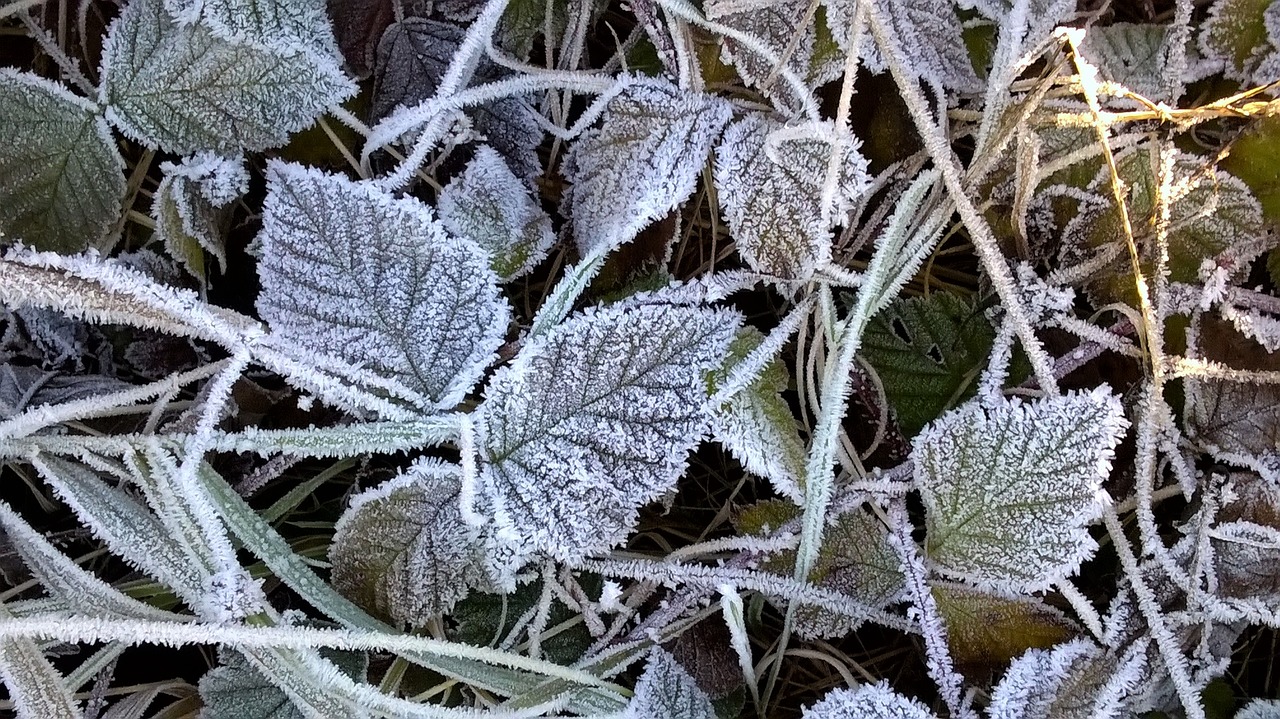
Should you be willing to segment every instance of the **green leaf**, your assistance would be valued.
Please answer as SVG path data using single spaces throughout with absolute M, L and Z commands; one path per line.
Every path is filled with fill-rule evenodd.
M 1264 217 L 1275 227 L 1280 226 L 1280 117 L 1264 117 L 1256 120 L 1231 146 L 1231 153 L 1220 163 L 1220 167 L 1243 181 L 1259 200 Z M 1271 274 L 1274 281 L 1280 274 L 1273 270 Z M 1273 251 L 1270 257 L 1275 258 L 1278 253 Z
M 979 674 L 986 670 L 1003 667 L 1011 660 L 1030 649 L 1046 649 L 1072 638 L 1077 632 L 1077 627 L 1059 611 L 1036 598 L 1022 597 L 1008 597 L 972 589 L 960 584 L 938 583 L 931 587 L 939 612 L 946 626 L 950 654 L 956 663 Z
M 976 390 L 977 377 L 986 364 L 995 335 L 994 330 L 973 301 L 945 292 L 934 292 L 926 297 L 898 299 L 871 320 L 864 335 L 862 352 L 877 374 L 904 435 L 913 436 L 947 409 L 972 396 Z
M 1072 393 L 1025 402 L 1013 398 L 988 407 L 975 401 L 946 414 L 923 430 L 913 441 L 914 476 L 926 508 L 927 557 L 940 572 L 983 588 L 1019 593 L 1039 591 L 1071 573 L 1097 548 L 1085 526 L 1099 515 L 1105 496 L 1100 486 L 1109 473 L 1113 452 L 1127 426 L 1120 400 L 1105 385 L 1088 393 Z
M 1120 84 L 1153 101 L 1174 101 L 1161 92 L 1161 81 L 1168 65 L 1169 50 L 1166 42 L 1170 29 L 1170 25 L 1152 24 L 1114 23 L 1091 27 L 1081 47 L 1083 55 L 1099 69 L 1103 79 Z
M 716 715 L 711 700 L 698 686 L 694 680 L 672 655 L 663 649 L 657 648 L 650 653 L 646 668 L 637 683 L 634 696 L 623 715 L 623 719 L 715 719 Z
M 821 587 L 836 590 L 869 607 L 883 608 L 898 600 L 905 583 L 898 554 L 888 542 L 888 532 L 883 523 L 870 511 L 860 508 L 841 515 L 829 524 L 823 536 L 823 545 L 809 577 L 811 582 Z M 855 630 L 862 622 L 809 604 L 797 608 L 795 619 L 797 633 L 805 639 L 841 637 Z M 788 564 L 794 565 L 794 558 Z
M 123 160 L 98 106 L 69 92 L 65 87 L 31 74 L 0 68 L 0 162 L 0 233 L 10 241 L 19 240 L 38 249 L 68 253 L 80 252 L 87 248 L 108 249 L 115 240 L 106 235 L 120 215 L 126 191 Z
M 722 405 L 713 409 L 712 426 L 714 435 L 748 471 L 770 481 L 777 491 L 798 503 L 802 500 L 801 483 L 805 473 L 805 449 L 799 434 L 799 425 L 790 407 L 781 394 L 790 386 L 790 377 L 783 362 L 775 357 L 750 385 L 733 395 Z M 718 384 L 764 340 L 764 334 L 750 327 L 741 330 L 729 349 L 729 355 L 723 368 L 713 373 L 712 382 Z
M 483 544 L 480 529 L 464 523 L 459 511 L 460 473 L 456 467 L 435 463 L 418 462 L 406 472 L 381 485 L 356 496 L 336 526 L 330 554 L 333 584 L 338 590 L 375 615 L 401 626 L 420 628 L 439 615 L 450 611 L 455 603 L 483 581 Z
M 540 579 L 518 586 L 515 591 L 507 594 L 479 591 L 472 593 L 457 603 L 449 618 L 457 627 L 449 636 L 454 640 L 478 646 L 494 646 L 515 629 L 516 622 L 529 611 L 537 606 L 543 592 L 543 582 Z M 560 602 L 553 602 L 548 618 L 548 626 L 557 627 L 567 624 L 567 629 L 546 635 L 541 643 L 543 653 L 548 661 L 566 665 L 574 664 L 594 642 L 584 623 L 578 620 L 578 613 Z M 580 586 L 588 596 L 599 596 L 603 580 L 597 575 L 585 574 L 576 578 Z
M 153 199 L 152 216 L 156 222 L 156 235 L 165 245 L 169 253 L 183 264 L 191 274 L 203 283 L 205 278 L 204 252 L 208 252 L 216 258 L 223 274 L 227 268 L 224 234 L 230 215 L 227 204 L 247 192 L 249 177 L 240 162 L 206 154 L 187 158 L 180 164 L 162 163 L 161 168 L 165 173 Z
M 479 418 L 485 491 L 494 506 L 499 535 L 507 536 L 506 546 L 518 552 L 536 551 L 567 560 L 616 545 L 633 529 L 639 508 L 673 487 L 707 423 L 706 373 L 721 363 L 740 320 L 730 312 L 681 306 L 621 304 L 587 310 L 528 342 L 512 364 L 493 376 Z
M 182 155 L 204 150 L 231 154 L 240 150 L 257 151 L 286 144 L 289 134 L 308 127 L 324 110 L 350 97 L 357 88 L 342 72 L 335 60 L 298 44 L 272 48 L 226 41 L 199 24 L 180 25 L 172 19 L 160 0 L 131 0 L 111 27 L 104 48 L 100 101 L 108 106 L 107 118 L 126 134 L 144 144 Z
M 201 719 L 303 719 L 305 715 L 280 688 L 273 684 L 248 662 L 240 652 L 221 649 L 219 653 L 220 665 L 205 674 L 199 682 L 199 692 L 203 705 Z M 364 681 L 368 663 L 367 656 L 361 652 L 344 652 L 321 649 L 320 654 L 332 662 L 346 675 L 357 681 Z

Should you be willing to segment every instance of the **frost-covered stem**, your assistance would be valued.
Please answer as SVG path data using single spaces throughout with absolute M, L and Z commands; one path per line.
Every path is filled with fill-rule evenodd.
M 1052 363 L 1035 333 L 1029 319 L 1019 301 L 1017 289 L 1010 269 L 989 226 L 968 196 L 946 134 L 932 117 L 925 99 L 913 76 L 906 68 L 895 39 L 890 34 L 875 2 L 867 2 L 869 26 L 898 87 L 928 154 L 933 160 L 964 224 L 969 228 L 974 247 L 1011 321 L 1044 391 L 1051 395 L 1059 393 L 1052 369 Z
M 797 540 L 794 536 L 781 535 L 764 538 L 756 536 L 726 537 L 685 546 L 673 551 L 666 556 L 667 562 L 681 562 L 691 558 L 708 556 L 725 552 L 738 551 L 752 552 L 766 554 L 794 548 Z
M 1175 0 L 1173 19 L 1163 44 L 1170 51 L 1160 66 L 1161 93 L 1172 103 L 1176 105 L 1187 69 L 1187 60 L 1186 47 L 1191 35 L 1191 18 L 1195 5 L 1193 0 Z
M 1068 602 L 1078 617 L 1100 643 L 1104 643 L 1104 630 L 1100 616 L 1097 610 L 1087 598 L 1069 580 L 1064 578 L 1055 584 L 1056 589 Z
M 987 367 L 981 375 L 977 395 L 982 401 L 994 404 L 999 402 L 1002 396 L 1002 390 L 1007 377 L 1013 353 L 1014 328 L 1007 314 L 1000 325 L 994 340 Z
M 758 715 L 763 716 L 763 709 L 754 667 L 751 645 L 746 628 L 742 598 L 732 585 L 724 584 L 717 588 L 721 595 L 721 609 L 723 618 L 730 633 L 731 644 L 737 656 L 739 667 Z
M 39 639 L 55 639 L 72 643 L 93 643 L 118 641 L 131 645 L 152 644 L 169 647 L 218 644 L 236 647 L 297 649 L 322 648 L 356 651 L 375 651 L 409 655 L 417 654 L 456 659 L 467 659 L 570 681 L 615 692 L 617 687 L 591 673 L 519 655 L 461 643 L 388 632 L 294 626 L 253 627 L 233 624 L 194 623 L 79 616 L 58 614 L 14 618 L 0 622 L 0 639 L 23 637 Z
M 759 346 L 749 353 L 742 361 L 735 365 L 708 403 L 713 407 L 718 407 L 749 386 L 778 355 L 784 345 L 808 315 L 813 304 L 812 295 L 800 301 L 766 337 Z
M 132 405 L 174 392 L 182 386 L 205 379 L 225 369 L 230 360 L 222 360 L 180 374 L 176 374 L 152 383 L 115 392 L 53 405 L 43 405 L 29 409 L 0 423 L 0 440 L 23 438 L 43 428 L 64 422 L 98 417 L 119 407 Z
M 857 51 L 865 24 L 865 0 L 854 0 L 855 4 L 854 18 L 850 32 L 849 50 L 846 54 L 841 90 L 836 116 L 834 141 L 830 145 L 830 152 L 824 177 L 820 207 L 824 223 L 829 221 L 829 209 L 834 206 L 834 199 L 838 189 L 841 165 L 851 138 L 848 121 L 852 98 L 854 83 L 857 74 L 859 55 Z M 799 35 L 802 25 L 797 31 L 793 43 Z
M 613 248 L 613 242 L 599 242 L 594 245 L 586 256 L 566 271 L 564 277 L 558 282 L 550 295 L 543 303 L 533 321 L 527 339 L 538 337 L 558 325 L 568 315 L 577 299 L 604 265 L 605 260 Z
M 1205 712 L 1200 703 L 1199 695 L 1191 681 L 1189 664 L 1165 622 L 1165 618 L 1153 592 L 1142 579 L 1140 568 L 1132 547 L 1114 510 L 1108 506 L 1103 508 L 1103 519 L 1122 565 L 1125 576 L 1134 592 L 1139 609 L 1146 622 L 1189 719 L 1205 719 Z
M 905 577 L 907 594 L 912 604 L 909 614 L 916 613 L 926 649 L 927 671 L 938 687 L 940 696 L 947 705 L 952 719 L 977 719 L 977 715 L 963 693 L 963 679 L 955 670 L 949 651 L 945 624 L 938 613 L 937 605 L 927 581 L 927 573 L 911 535 L 911 525 L 903 502 L 896 500 L 890 503 L 888 515 L 891 532 L 888 537 L 890 543 L 898 554 Z
M 686 21 L 714 33 L 733 39 L 771 63 L 779 64 L 779 56 L 756 37 L 720 23 L 708 19 L 686 0 L 657 0 L 665 11 Z M 820 110 L 805 82 L 789 69 L 783 68 L 779 74 L 802 105 L 803 114 L 812 122 L 821 122 Z
M 30 35 L 47 55 L 55 61 L 65 78 L 77 86 L 80 91 L 90 98 L 96 98 L 98 93 L 95 84 L 90 82 L 80 69 L 79 64 L 65 53 L 54 38 L 43 28 L 36 23 L 29 13 L 24 11 L 19 14 L 19 18 L 28 31 Z
M 541 657 L 541 646 L 542 634 L 546 631 L 550 618 L 550 613 L 554 600 L 554 595 L 552 587 L 556 582 L 554 563 L 546 562 L 541 568 L 542 588 L 534 617 L 528 631 L 528 655 L 536 659 Z
M 403 185 L 419 167 L 436 144 L 446 126 L 443 121 L 447 113 L 511 96 L 556 89 L 584 93 L 604 93 L 614 84 L 613 80 L 574 72 L 540 76 L 520 76 L 497 81 L 465 90 L 448 97 L 433 97 L 412 108 L 406 108 L 396 112 L 371 129 L 360 157 L 362 167 L 368 167 L 372 153 L 382 147 L 394 143 L 404 134 L 418 127 L 425 125 L 405 161 L 391 174 L 376 181 L 384 188 L 397 188 Z
M 728 584 L 740 590 L 746 589 L 808 605 L 812 605 L 852 618 L 870 621 L 904 631 L 914 631 L 914 624 L 892 613 L 862 604 L 842 593 L 805 582 L 799 582 L 787 577 L 742 567 L 715 567 L 640 559 L 621 560 L 587 559 L 576 563 L 574 568 L 597 572 L 607 576 L 688 585 L 714 591 L 722 585 Z

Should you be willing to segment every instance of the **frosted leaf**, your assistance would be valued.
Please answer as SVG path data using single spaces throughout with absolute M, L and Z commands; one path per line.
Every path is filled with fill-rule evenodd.
M 721 0 L 706 3 L 706 17 L 758 39 L 777 58 L 782 56 L 794 35 L 800 34 L 785 67 L 810 86 L 815 87 L 838 77 L 843 66 L 843 57 L 837 63 L 814 66 L 818 39 L 813 22 L 801 28 L 810 4 L 805 0 L 780 0 L 764 3 L 744 3 L 733 0 Z M 776 64 L 775 59 L 767 59 L 731 38 L 722 38 L 721 61 L 734 67 L 745 83 L 759 90 L 785 111 L 800 108 L 800 101 L 786 82 L 777 76 L 769 83 Z
M 161 169 L 165 174 L 153 198 L 152 216 L 156 222 L 156 234 L 164 243 L 170 255 L 179 260 L 192 275 L 201 280 L 205 277 L 204 251 L 216 257 L 222 272 L 226 273 L 226 255 L 223 237 L 229 214 L 224 207 L 248 191 L 248 176 L 242 162 L 205 153 L 185 159 L 181 164 L 161 163 Z
M 323 55 L 338 56 L 338 49 L 326 11 L 326 0 L 164 0 L 166 7 L 173 18 L 181 24 L 197 23 L 219 38 L 241 44 L 256 44 L 270 49 L 288 52 L 291 48 L 304 47 Z
M 803 712 L 802 719 L 938 719 L 936 715 L 926 706 L 917 700 L 905 697 L 892 690 L 885 681 L 874 684 L 865 684 L 854 689 L 838 688 L 828 692 L 824 698 Z
M 469 240 L 448 237 L 427 206 L 412 198 L 397 199 L 372 185 L 277 161 L 268 167 L 268 193 L 264 207 L 259 272 L 263 288 L 257 309 L 274 331 L 299 348 L 327 353 L 401 381 L 426 396 L 433 410 L 455 406 L 467 393 L 492 359 L 506 331 L 509 311 L 483 249 Z
M 1276 53 L 1275 44 L 1280 43 L 1280 34 L 1268 29 L 1268 16 L 1280 12 L 1271 0 L 1216 0 L 1210 9 L 1199 36 L 1199 46 L 1206 58 L 1221 64 L 1223 74 L 1226 78 L 1243 82 L 1252 82 L 1255 78 L 1265 83 L 1272 81 L 1274 77 L 1264 79 L 1258 77 L 1261 64 Z
M 203 585 L 200 568 L 185 552 L 163 523 L 148 509 L 123 490 L 106 484 L 95 472 L 82 465 L 47 456 L 35 463 L 43 478 L 60 498 L 75 512 L 81 524 L 87 527 L 115 553 L 132 566 L 143 571 L 172 589 L 183 599 L 193 599 L 200 596 Z
M 17 717 L 21 719 L 75 719 L 84 715 L 66 680 L 49 662 L 35 640 L 25 637 L 0 639 L 0 679 L 7 690 Z M 13 615 L 0 603 L 0 622 L 12 619 Z
M 1007 596 L 972 589 L 961 584 L 934 583 L 931 590 L 946 628 L 949 653 L 957 665 L 974 670 L 1004 667 L 1012 659 L 1033 648 L 1046 649 L 1074 637 L 1079 629 L 1063 613 L 1035 597 Z
M 865 606 L 881 609 L 899 600 L 905 583 L 897 553 L 889 544 L 887 530 L 877 517 L 863 508 L 842 514 L 828 525 L 823 537 L 823 545 L 809 577 L 811 582 L 821 587 L 836 590 Z M 832 612 L 821 607 L 806 605 L 798 608 L 795 615 L 797 634 L 806 639 L 841 637 L 855 630 L 862 623 L 860 618 Z M 794 568 L 794 552 L 784 552 L 788 568 Z M 777 567 L 781 573 L 788 573 L 787 568 Z
M 39 249 L 73 254 L 87 248 L 108 249 L 115 239 L 106 236 L 121 213 L 126 190 L 123 163 L 107 125 L 95 104 L 70 93 L 64 86 L 33 75 L 0 68 L 0 159 L 0 235 L 7 241 L 20 240 Z
M 206 673 L 199 681 L 199 692 L 203 707 L 200 714 L 202 719 L 303 719 L 307 715 L 291 701 L 282 689 L 273 684 L 256 669 L 238 652 L 223 648 L 219 650 L 220 665 Z M 367 657 L 362 653 L 321 650 L 320 654 L 331 661 L 345 674 L 358 681 L 363 681 L 367 670 Z
M 974 302 L 950 293 L 936 291 L 925 297 L 898 299 L 871 319 L 864 336 L 861 353 L 874 369 L 904 434 L 909 438 L 951 406 L 974 395 L 978 373 L 985 367 L 996 333 Z
M 1209 532 L 1215 593 L 1234 616 L 1252 623 L 1260 623 L 1275 627 L 1280 626 L 1280 487 L 1249 473 L 1237 473 L 1225 494 L 1229 499 L 1216 515 L 1216 524 Z
M 1189 380 L 1187 396 L 1189 434 L 1203 447 L 1220 460 L 1253 469 L 1271 481 L 1280 484 L 1280 387 L 1271 383 L 1261 384 L 1223 380 Z
M 897 41 L 907 69 L 922 79 L 952 90 L 969 91 L 982 88 L 964 41 L 963 28 L 953 0 L 889 0 L 880 5 L 889 32 Z M 848 48 L 856 3 L 852 0 L 827 0 L 828 22 L 836 39 L 844 50 Z M 873 56 L 871 65 L 875 70 L 883 69 L 883 61 Z M 864 37 L 870 36 L 870 31 L 864 28 Z
M 1247 704 L 1236 714 L 1235 719 L 1280 719 L 1280 700 L 1275 700 L 1253 699 Z
M 669 652 L 657 647 L 650 654 L 646 668 L 636 685 L 634 696 L 622 715 L 623 719 L 715 719 L 717 715 L 710 699 L 689 674 Z
M 1098 67 L 1103 79 L 1117 83 L 1153 101 L 1174 101 L 1161 91 L 1162 79 L 1168 65 L 1169 48 L 1166 43 L 1170 33 L 1170 25 L 1115 23 L 1107 26 L 1093 26 L 1088 30 L 1080 50 L 1091 63 Z
M 1275 485 L 1280 487 L 1280 385 L 1269 383 L 1255 383 L 1189 376 L 1185 380 L 1185 407 L 1184 416 L 1188 437 L 1220 461 L 1253 469 Z M 1242 371 L 1272 371 L 1276 369 L 1278 357 L 1250 340 L 1226 322 L 1210 315 L 1205 317 L 1200 328 L 1198 348 L 1202 357 Z
M 456 25 L 420 18 L 408 18 L 389 27 L 378 45 L 372 117 L 382 119 L 401 106 L 413 107 L 434 95 L 466 32 Z M 512 170 L 521 178 L 531 178 L 543 172 L 536 150 L 544 138 L 544 131 L 538 121 L 535 110 L 521 97 L 507 97 L 465 110 L 477 132 L 507 160 Z M 473 85 L 507 76 L 507 71 L 486 60 L 481 61 L 474 74 Z
M 741 256 L 754 270 L 788 279 L 804 280 L 831 257 L 830 227 L 824 224 L 821 203 L 831 144 L 814 139 L 793 137 L 770 139 L 770 135 L 784 127 L 758 113 L 729 126 L 717 150 L 714 177 L 722 210 Z M 867 161 L 858 153 L 856 143 L 849 145 L 842 165 L 832 218 L 842 215 L 848 204 L 868 187 Z
M 493 270 L 504 280 L 511 280 L 530 271 L 545 258 L 555 239 L 550 219 L 528 187 L 511 171 L 501 155 L 488 146 L 480 146 L 465 170 L 445 187 L 438 199 L 437 208 L 443 225 L 454 235 L 472 240 L 490 253 Z
M 155 621 L 173 620 L 177 616 L 143 603 L 120 592 L 66 556 L 5 503 L 0 502 L 0 535 L 8 540 L 51 598 L 59 600 L 78 615 L 102 617 L 121 617 Z
M 1223 170 L 1206 169 L 1203 158 L 1180 152 L 1175 159 L 1169 198 L 1168 253 L 1169 281 L 1198 283 L 1204 260 L 1211 260 L 1230 279 L 1246 277 L 1250 262 L 1277 242 L 1269 232 L 1259 203 L 1246 184 Z M 1119 174 L 1128 190 L 1127 204 L 1143 271 L 1148 278 L 1154 273 L 1157 248 L 1155 236 L 1159 210 L 1156 204 L 1158 159 L 1150 144 L 1117 155 Z M 1069 222 L 1063 234 L 1078 252 L 1122 243 L 1124 235 L 1115 203 L 1109 200 L 1087 208 Z M 1127 263 L 1113 263 L 1089 283 L 1088 289 L 1097 304 L 1122 299 L 1137 307 L 1133 276 Z M 1111 191 L 1109 167 L 1102 167 L 1088 188 L 1109 199 Z
M 789 374 L 783 362 L 775 357 L 752 383 L 734 395 L 712 412 L 712 430 L 714 435 L 748 471 L 770 481 L 776 490 L 799 504 L 803 501 L 800 485 L 805 473 L 806 453 L 799 435 L 799 425 L 790 407 L 781 394 L 790 384 Z M 731 345 L 725 367 L 714 375 L 715 382 L 725 379 L 764 339 L 764 335 L 754 328 L 743 328 Z
M 572 185 L 567 194 L 567 215 L 573 219 L 575 239 L 582 255 L 599 246 L 614 246 L 631 240 L 642 229 L 672 212 L 692 193 L 710 149 L 731 116 L 731 105 L 710 95 L 682 89 L 664 80 L 640 80 L 629 83 L 608 102 L 597 126 L 585 132 L 574 141 L 562 165 L 562 173 Z
M 389 0 L 330 0 L 327 4 L 328 13 L 332 20 L 336 41 L 350 69 L 359 78 L 368 77 L 374 68 L 378 43 L 384 32 L 393 22 L 395 13 L 393 2 Z
M 1050 650 L 1032 649 L 1014 661 L 993 691 L 989 713 L 990 719 L 1111 719 L 1131 715 L 1124 701 L 1135 687 L 1147 681 L 1145 652 L 1131 650 L 1119 658 L 1086 639 L 1077 639 L 1059 645 Z
M 931 423 L 913 440 L 914 474 L 926 508 L 927 552 L 932 564 L 946 574 L 981 587 L 1014 592 L 1034 592 L 1073 572 L 1097 547 L 1085 526 L 1099 515 L 1105 496 L 1100 486 L 1109 473 L 1113 451 L 1127 427 L 1120 400 L 1105 385 L 1087 393 L 1072 393 L 1025 402 L 1013 398 L 988 408 L 974 400 Z
M 420 628 L 439 615 L 450 611 L 454 604 L 483 580 L 482 563 L 483 544 L 479 528 L 466 525 L 460 514 L 461 475 L 457 467 L 421 461 L 399 476 L 354 497 L 349 508 L 338 521 L 330 551 L 333 585 L 343 594 L 371 612 L 400 626 Z
M 159 0 L 131 0 L 111 27 L 104 47 L 100 101 L 108 105 L 107 118 L 127 135 L 148 146 L 184 155 L 203 150 L 226 153 L 244 150 L 257 151 L 285 144 L 290 134 L 310 126 L 325 109 L 350 97 L 357 88 L 342 72 L 335 59 L 303 47 L 289 46 L 270 50 L 253 45 L 233 43 L 215 36 L 201 25 L 181 26 L 174 22 Z
M 612 306 L 592 309 L 571 318 L 526 345 L 511 365 L 499 371 L 488 387 L 479 417 L 485 490 L 495 506 L 498 528 L 521 545 L 567 561 L 613 546 L 632 530 L 639 508 L 670 489 L 682 473 L 688 452 L 697 444 L 706 426 L 708 397 L 704 374 L 721 363 L 740 319 L 729 312 L 681 306 Z
M 378 44 L 375 77 L 376 82 L 373 95 L 371 116 L 376 119 L 386 118 L 398 107 L 405 106 L 411 107 L 433 96 L 457 48 L 465 36 L 465 30 L 455 25 L 423 18 L 409 17 L 388 27 Z

